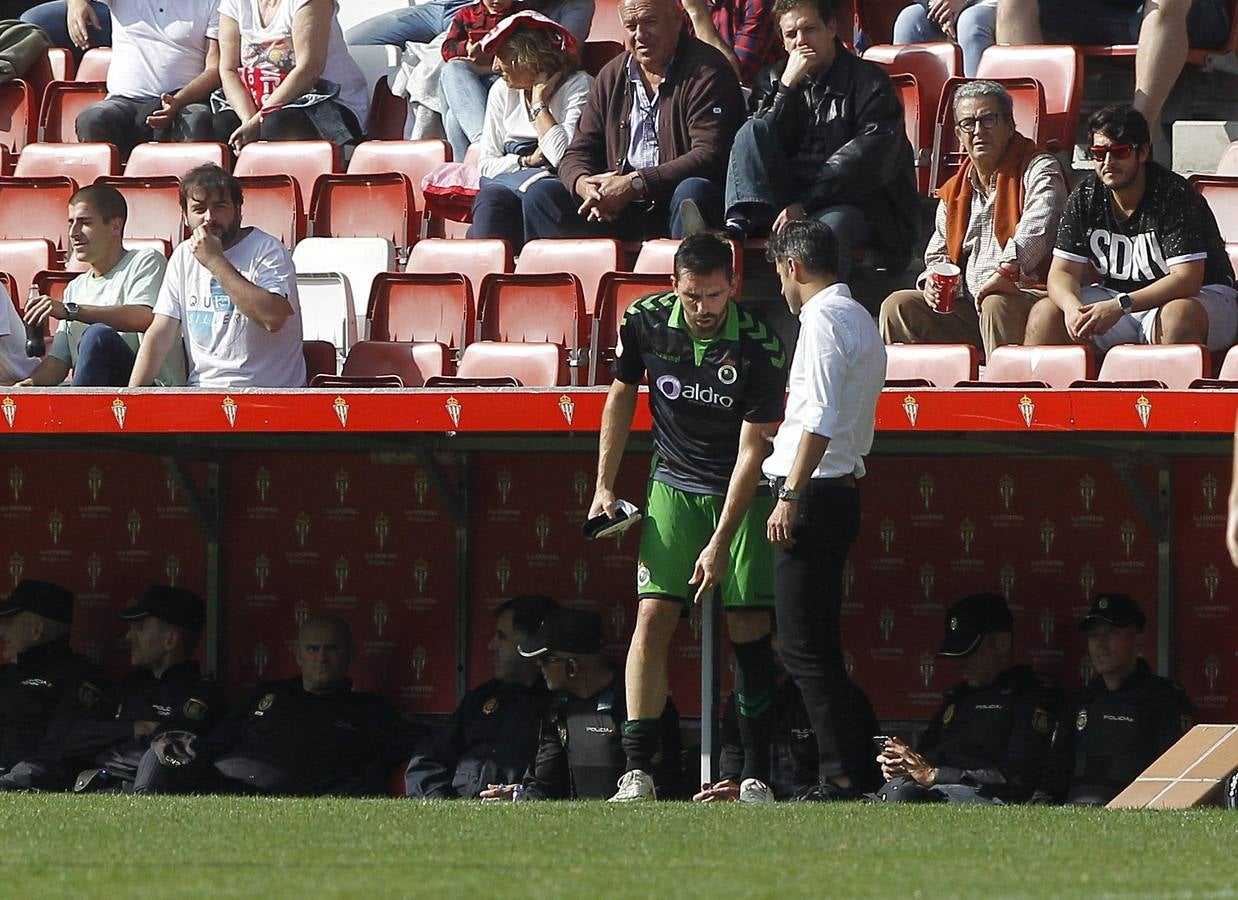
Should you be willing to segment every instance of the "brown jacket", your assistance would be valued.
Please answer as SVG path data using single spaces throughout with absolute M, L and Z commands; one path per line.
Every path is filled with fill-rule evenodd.
M 720 52 L 685 33 L 680 38 L 668 76 L 661 86 L 661 100 L 658 111 L 658 138 L 662 163 L 640 171 L 651 198 L 669 197 L 680 182 L 689 177 L 703 177 L 722 183 L 733 139 L 746 115 L 741 88 L 732 68 Z M 559 165 L 559 177 L 571 192 L 580 177 L 610 171 L 625 172 L 629 138 L 628 118 L 633 101 L 631 82 L 627 74 L 631 54 L 625 52 L 603 67 L 593 85 L 573 139 Z

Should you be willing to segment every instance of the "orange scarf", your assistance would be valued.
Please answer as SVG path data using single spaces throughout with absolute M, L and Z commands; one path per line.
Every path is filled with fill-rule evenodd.
M 1024 203 L 1024 189 L 1023 178 L 1030 161 L 1041 152 L 1031 140 L 1015 131 L 997 169 L 995 180 L 994 227 L 999 243 L 1004 246 L 1015 233 L 1020 220 Z M 969 225 L 973 186 L 970 176 L 972 165 L 970 158 L 966 158 L 959 171 L 942 186 L 938 194 L 946 207 L 946 248 L 952 262 L 961 266 L 964 238 Z M 1025 276 L 1043 282 L 1052 256 L 1047 254 L 1036 273 L 1024 272 Z

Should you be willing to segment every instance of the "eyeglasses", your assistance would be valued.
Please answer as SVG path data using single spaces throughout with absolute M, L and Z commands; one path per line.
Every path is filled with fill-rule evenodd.
M 1117 160 L 1123 160 L 1129 157 L 1140 145 L 1127 143 L 1092 146 L 1088 148 L 1089 155 L 1092 160 L 1103 163 L 1110 154 Z
M 999 120 L 998 114 L 993 112 L 988 112 L 976 117 L 971 117 L 965 118 L 956 122 L 955 127 L 960 131 L 967 133 L 973 133 L 977 124 L 987 131 L 993 129 Z

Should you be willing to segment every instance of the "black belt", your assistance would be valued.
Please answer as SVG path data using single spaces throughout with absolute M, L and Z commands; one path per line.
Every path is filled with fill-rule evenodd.
M 806 486 L 800 490 L 800 494 L 810 494 L 820 490 L 839 488 L 854 488 L 858 485 L 854 475 L 849 474 L 830 478 L 823 478 L 817 477 L 811 478 Z M 785 477 L 778 476 L 769 479 L 763 484 L 770 496 L 775 496 L 786 481 Z

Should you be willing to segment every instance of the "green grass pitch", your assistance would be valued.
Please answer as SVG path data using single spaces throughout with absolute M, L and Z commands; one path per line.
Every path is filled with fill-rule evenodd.
M 1212 809 L 1157 813 L 1039 808 L 897 807 L 846 805 L 696 806 L 672 803 L 617 808 L 603 803 L 538 803 L 495 805 L 384 800 L 89 797 L 11 794 L 0 796 L 4 897 L 116 896 L 259 896 L 612 898 L 617 897 L 1238 897 L 1238 814 Z

